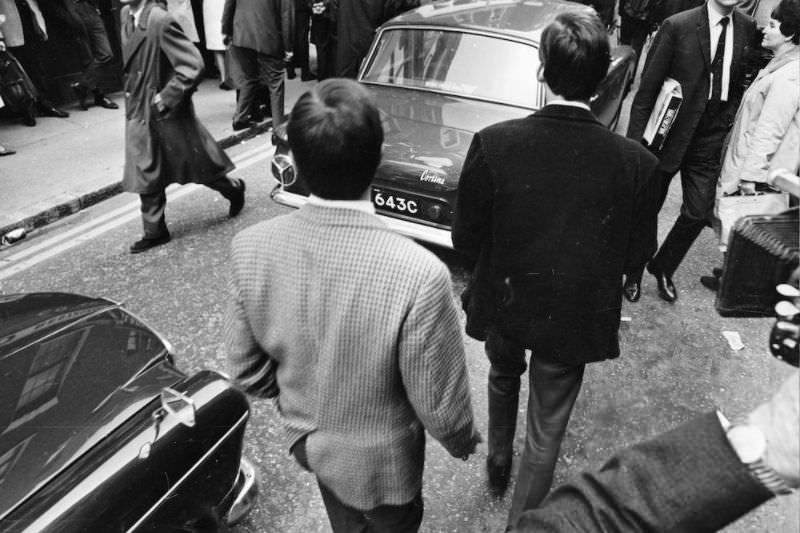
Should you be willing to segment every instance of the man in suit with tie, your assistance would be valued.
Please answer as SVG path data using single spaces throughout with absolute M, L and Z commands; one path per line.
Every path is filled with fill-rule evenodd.
M 673 175 L 680 170 L 683 198 L 680 214 L 659 250 L 647 265 L 648 271 L 656 278 L 659 296 L 669 303 L 677 300 L 677 291 L 672 277 L 696 238 L 708 223 L 713 207 L 724 138 L 732 126 L 745 86 L 747 60 L 755 43 L 756 29 L 753 20 L 734 8 L 742 0 L 709 0 L 705 5 L 681 12 L 666 19 L 659 29 L 647 58 L 638 91 L 632 105 L 628 136 L 639 143 L 665 79 L 672 78 L 680 83 L 683 95 L 683 102 L 662 148 L 656 152 L 661 173 L 659 210 L 665 198 Z M 623 293 L 629 301 L 637 301 L 640 296 L 642 271 L 627 270 Z
M 301 466 L 315 474 L 334 532 L 417 532 L 424 512 L 421 493 L 426 429 L 452 456 L 467 459 L 481 438 L 475 430 L 460 326 L 447 267 L 429 251 L 388 229 L 374 214 L 369 187 L 381 158 L 383 135 L 380 115 L 368 91 L 353 80 L 329 79 L 302 95 L 292 110 L 286 130 L 299 172 L 311 191 L 308 203 L 296 212 L 260 223 L 238 234 L 232 244 L 232 295 L 225 321 L 225 344 L 234 378 L 246 392 L 262 398 L 275 397 L 286 432 L 286 446 Z
M 509 483 L 521 377 L 526 369 L 526 349 L 531 349 L 526 439 L 510 513 L 509 524 L 524 510 L 538 505 L 550 489 L 561 442 L 581 386 L 585 364 L 619 356 L 619 329 L 623 270 L 642 267 L 655 248 L 655 241 L 644 229 L 654 224 L 655 211 L 648 195 L 657 172 L 657 159 L 639 144 L 609 131 L 592 113 L 588 103 L 607 73 L 610 60 L 608 35 L 604 24 L 592 10 L 564 12 L 541 33 L 539 79 L 547 89 L 547 106 L 529 117 L 499 123 L 478 132 L 471 143 L 461 174 L 453 233 L 453 246 L 477 262 L 464 302 L 468 316 L 468 334 L 483 341 L 491 366 L 489 376 L 489 429 L 487 467 L 490 489 L 502 494 Z

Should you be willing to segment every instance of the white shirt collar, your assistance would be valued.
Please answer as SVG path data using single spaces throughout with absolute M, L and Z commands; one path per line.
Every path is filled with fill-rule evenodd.
M 547 103 L 547 105 L 558 105 L 574 107 L 581 108 L 591 112 L 590 106 L 583 102 L 579 101 L 573 101 L 561 99 L 557 99 Z
M 725 17 L 731 19 L 733 13 L 726 15 L 721 15 L 707 3 L 706 5 L 709 22 L 709 26 L 713 27 L 718 24 L 721 19 Z
M 371 201 L 367 200 L 333 200 L 321 198 L 314 195 L 310 194 L 308 198 L 308 203 L 317 206 L 329 208 L 340 208 L 356 210 L 371 214 L 375 214 L 375 209 Z

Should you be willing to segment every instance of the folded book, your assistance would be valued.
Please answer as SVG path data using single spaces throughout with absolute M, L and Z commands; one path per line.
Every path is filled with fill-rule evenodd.
M 647 146 L 654 150 L 660 150 L 663 146 L 669 132 L 674 122 L 683 100 L 681 87 L 679 82 L 671 78 L 667 78 L 664 82 L 657 98 L 643 134 L 643 139 Z

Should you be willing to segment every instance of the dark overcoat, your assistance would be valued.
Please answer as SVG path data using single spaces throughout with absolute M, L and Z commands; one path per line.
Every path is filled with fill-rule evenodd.
M 655 235 L 657 159 L 639 144 L 609 131 L 588 110 L 560 105 L 549 105 L 529 117 L 495 124 L 475 134 L 460 177 L 452 240 L 455 248 L 477 262 L 465 301 L 468 335 L 484 339 L 488 327 L 535 350 L 536 357 L 566 364 L 579 364 L 617 357 L 623 272 L 642 269 L 656 248 Z
M 668 77 L 677 80 L 682 87 L 683 101 L 662 149 L 656 153 L 660 161 L 661 171 L 673 175 L 679 168 L 700 121 L 705 111 L 709 93 L 711 60 L 710 53 L 710 31 L 706 5 L 702 5 L 666 18 L 657 33 L 647 57 L 638 90 L 631 107 L 627 136 L 639 142 L 664 82 Z M 733 51 L 728 99 L 720 121 L 730 129 L 732 125 L 745 88 L 747 70 L 755 42 L 756 28 L 752 19 L 735 9 L 732 15 L 733 32 Z
M 161 4 L 148 0 L 137 25 L 130 35 L 126 35 L 125 27 L 130 9 L 126 5 L 122 11 L 122 33 L 124 82 L 126 107 L 125 158 L 123 190 L 135 193 L 153 193 L 163 190 L 169 183 L 210 183 L 234 168 L 233 164 L 206 129 L 198 121 L 191 100 L 202 73 L 203 61 L 197 49 L 184 33 L 179 25 Z M 169 111 L 161 115 L 152 102 L 158 93 Z M 154 128 L 151 121 L 163 121 L 166 128 Z M 172 131 L 171 135 L 164 135 L 163 131 Z

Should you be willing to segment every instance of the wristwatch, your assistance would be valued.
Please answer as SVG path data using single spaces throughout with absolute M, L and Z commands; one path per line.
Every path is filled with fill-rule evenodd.
M 741 461 L 748 469 L 753 477 L 774 494 L 779 495 L 791 494 L 793 490 L 764 460 L 767 444 L 766 438 L 760 427 L 744 422 L 732 424 L 726 431 L 726 435 L 731 445 Z

